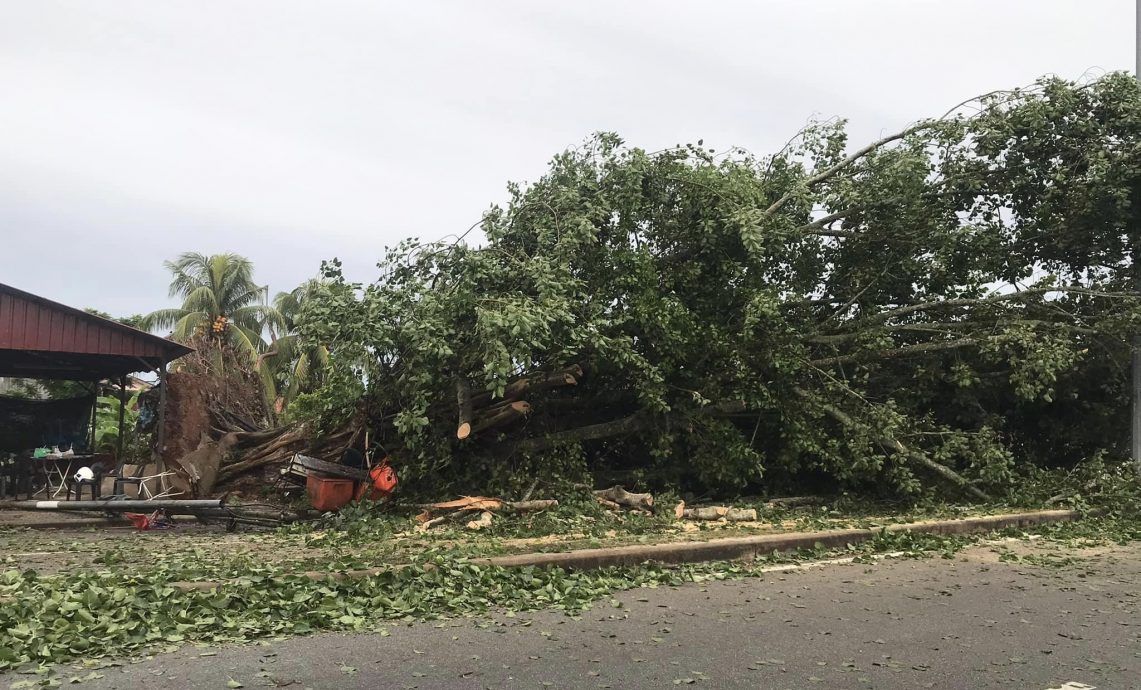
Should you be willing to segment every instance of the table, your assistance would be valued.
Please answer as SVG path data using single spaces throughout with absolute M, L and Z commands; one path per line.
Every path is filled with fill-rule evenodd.
M 46 497 L 58 498 L 61 493 L 66 493 L 71 477 L 79 468 L 92 465 L 108 456 L 88 454 L 48 456 L 38 458 L 28 455 L 17 456 L 13 475 L 15 479 L 14 485 L 9 491 L 15 496 L 25 492 L 29 498 L 42 491 Z
M 61 492 L 67 497 L 69 481 L 79 468 L 91 465 L 97 456 L 90 454 L 72 454 L 74 455 L 46 456 L 38 459 L 41 463 L 41 470 L 45 479 L 45 495 L 50 495 L 51 499 L 58 498 Z

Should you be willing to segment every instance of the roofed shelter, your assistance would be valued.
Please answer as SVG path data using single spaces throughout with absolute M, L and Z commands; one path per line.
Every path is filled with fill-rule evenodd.
M 58 379 L 98 383 L 105 380 L 117 380 L 120 385 L 120 425 L 118 462 L 122 463 L 122 446 L 126 375 L 146 371 L 157 373 L 160 381 L 160 401 L 158 415 L 157 446 L 161 449 L 164 439 L 165 412 L 165 382 L 167 364 L 194 350 L 178 343 L 17 289 L 0 282 L 0 376 L 40 379 Z

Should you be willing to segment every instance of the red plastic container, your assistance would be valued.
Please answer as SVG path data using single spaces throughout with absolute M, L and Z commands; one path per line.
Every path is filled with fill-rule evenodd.
M 306 481 L 307 494 L 314 509 L 322 512 L 337 511 L 353 499 L 355 486 L 353 479 L 331 478 L 309 475 Z

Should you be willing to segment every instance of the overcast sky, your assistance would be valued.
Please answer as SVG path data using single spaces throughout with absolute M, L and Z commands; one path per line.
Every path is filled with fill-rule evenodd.
M 445 2 L 173 0 L 3 0 L 0 8 L 0 281 L 70 304 L 125 315 L 168 305 L 163 261 L 184 251 L 237 252 L 255 261 L 257 279 L 277 292 L 316 274 L 321 259 L 340 256 L 353 280 L 371 281 L 383 247 L 409 235 L 431 240 L 466 230 L 490 204 L 504 199 L 505 182 L 538 178 L 552 155 L 599 130 L 618 131 L 630 144 L 653 149 L 703 138 L 708 145 L 770 152 L 813 117 L 848 116 L 856 144 L 985 91 L 1025 84 L 1048 72 L 1072 79 L 1133 66 L 1133 3 L 1129 0 L 790 0 Z

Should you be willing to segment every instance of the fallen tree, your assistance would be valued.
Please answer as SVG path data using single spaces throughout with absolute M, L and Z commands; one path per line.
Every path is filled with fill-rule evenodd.
M 842 121 L 813 125 L 773 156 L 713 152 L 700 143 L 649 154 L 604 134 L 556 157 L 549 172 L 533 185 L 512 187 L 510 202 L 487 213 L 481 224 L 486 244 L 404 242 L 387 252 L 379 280 L 365 287 L 347 282 L 329 261 L 300 318 L 303 339 L 330 352 L 323 386 L 291 408 L 305 422 L 258 446 L 218 473 L 224 480 L 276 458 L 306 437 L 360 444 L 362 428 L 397 461 L 404 487 L 436 491 L 519 490 L 539 477 L 587 482 L 590 470 L 637 470 L 659 482 L 735 491 L 768 480 L 896 493 L 938 490 L 986 500 L 1007 487 L 1019 463 L 1074 462 L 1098 450 L 1122 448 L 1128 335 L 1141 327 L 1141 312 L 1132 286 L 1141 176 L 1140 88 L 1126 75 L 1112 74 L 1084 85 L 1048 79 L 1029 89 L 990 94 L 937 119 L 925 120 L 850 152 Z

